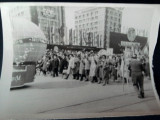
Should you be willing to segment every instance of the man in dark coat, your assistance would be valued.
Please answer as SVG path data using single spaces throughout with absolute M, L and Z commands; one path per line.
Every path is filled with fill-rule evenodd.
M 62 73 L 64 69 L 67 69 L 68 67 L 68 63 L 66 57 L 66 55 L 63 55 L 61 60 L 60 69 L 60 73 Z
M 144 64 L 142 64 L 141 60 L 138 59 L 136 54 L 134 54 L 130 63 L 130 67 L 132 72 L 131 73 L 132 80 L 133 84 L 134 87 L 136 92 L 137 92 L 139 98 L 144 98 L 144 82 L 143 84 L 144 78 L 144 68 L 145 68 Z
M 57 55 L 53 55 L 53 59 L 51 63 L 52 65 L 53 77 L 58 76 L 58 73 L 59 61 L 57 57 Z

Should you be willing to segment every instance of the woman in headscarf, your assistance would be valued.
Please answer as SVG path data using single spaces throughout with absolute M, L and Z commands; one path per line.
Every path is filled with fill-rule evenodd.
M 69 79 L 68 78 L 72 71 L 74 67 L 74 58 L 73 54 L 70 54 L 69 63 L 67 71 L 67 75 L 65 79 Z
M 109 80 L 110 66 L 110 62 L 108 56 L 106 57 L 104 54 L 102 59 L 103 61 L 103 86 L 106 86 L 104 85 L 109 84 Z
M 81 54 L 80 59 L 80 65 L 79 69 L 80 81 L 83 81 L 83 77 L 85 77 L 85 64 L 83 60 L 84 58 Z
M 92 83 L 95 82 L 96 70 L 97 62 L 95 58 L 94 53 L 91 53 L 90 62 L 91 63 L 90 68 L 89 78 Z

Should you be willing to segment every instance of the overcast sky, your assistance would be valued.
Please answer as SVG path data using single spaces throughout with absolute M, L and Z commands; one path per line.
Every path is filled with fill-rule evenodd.
M 153 10 L 152 10 L 148 8 L 124 8 L 122 18 L 122 27 L 124 26 L 129 27 L 133 27 L 139 29 L 144 29 L 149 31 L 150 26 L 152 18 Z M 68 28 L 68 29 L 73 28 L 74 28 L 74 12 L 81 9 L 85 9 L 81 7 L 65 7 L 66 20 L 66 24 Z

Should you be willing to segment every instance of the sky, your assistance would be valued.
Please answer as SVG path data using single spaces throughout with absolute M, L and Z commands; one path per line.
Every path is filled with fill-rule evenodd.
M 73 28 L 74 28 L 75 23 L 74 25 L 74 19 L 75 11 L 82 9 L 85 9 L 81 7 L 65 7 L 65 12 L 66 24 L 68 29 Z
M 152 10 L 148 8 L 138 8 L 134 7 L 136 8 L 130 7 L 131 8 L 127 7 L 129 8 L 125 8 L 123 9 L 122 22 L 122 29 L 123 27 L 123 26 L 128 27 L 133 27 L 137 29 L 144 29 L 148 31 L 149 31 L 152 19 L 152 16 L 153 10 Z M 81 9 L 85 9 L 81 7 L 65 7 L 66 23 L 67 28 L 70 29 L 70 28 L 74 28 L 74 12 Z

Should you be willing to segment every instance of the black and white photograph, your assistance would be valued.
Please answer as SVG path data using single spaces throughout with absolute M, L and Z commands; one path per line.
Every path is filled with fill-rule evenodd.
M 107 116 L 119 116 L 142 115 L 149 115 L 160 114 L 160 109 L 155 96 L 152 82 L 149 55 L 149 45 L 152 41 L 149 37 L 154 10 L 152 8 L 131 6 L 100 6 L 93 4 L 74 6 L 47 4 L 49 5 L 32 5 L 19 4 L 8 7 L 8 12 L 10 24 L 11 24 L 10 29 L 12 36 L 13 55 L 12 76 L 10 87 L 7 112 L 10 118 L 21 118 L 25 116 L 31 117 L 31 115 L 42 116 L 49 118 L 60 118 L 67 117 L 69 118 Z

